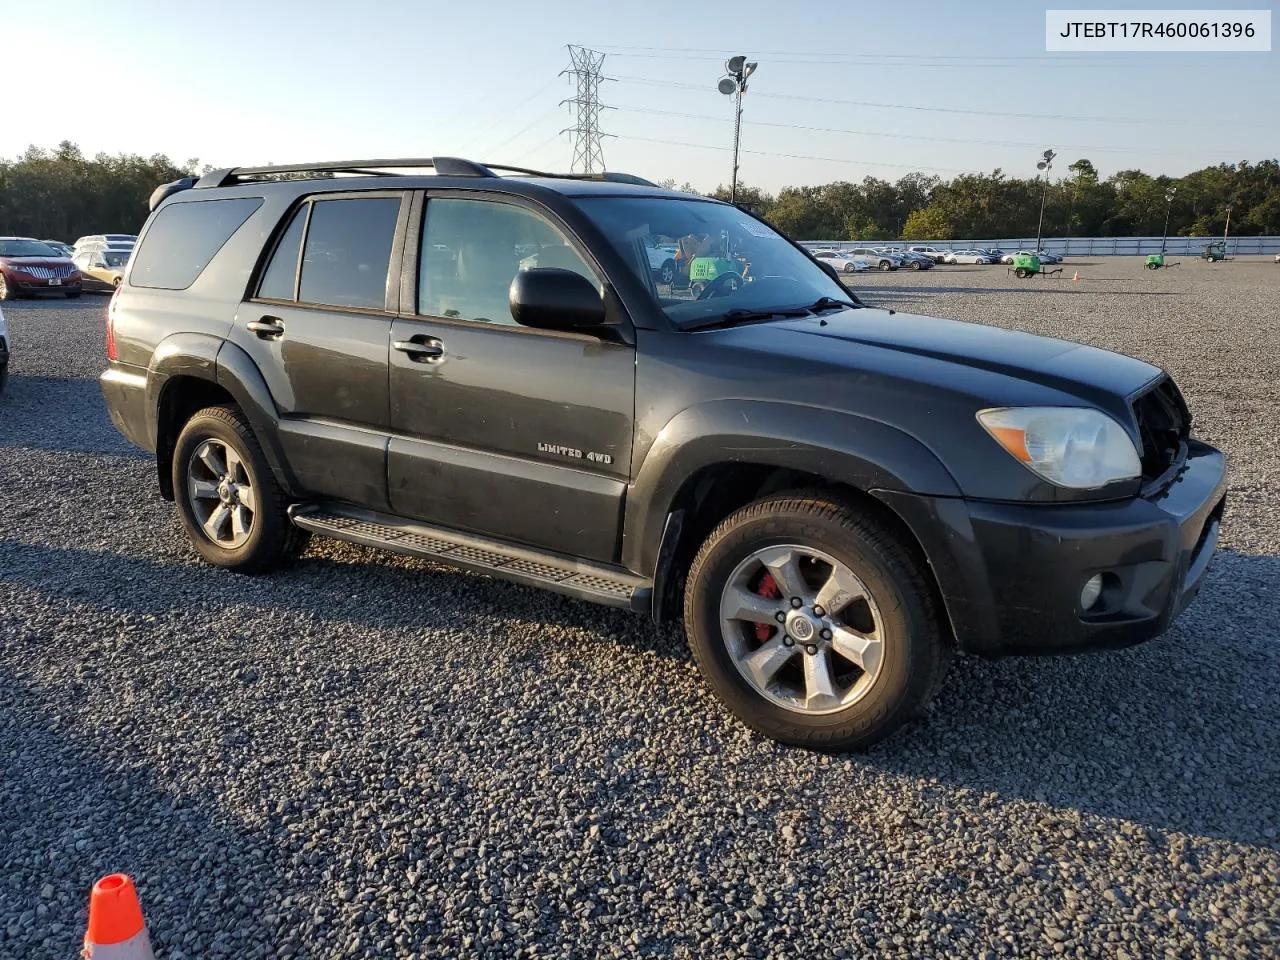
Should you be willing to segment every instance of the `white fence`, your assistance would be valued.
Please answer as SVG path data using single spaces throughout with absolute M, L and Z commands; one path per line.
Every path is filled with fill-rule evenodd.
M 1148 255 L 1161 252 L 1162 237 L 1042 238 L 1041 245 L 1044 250 L 1066 256 Z M 940 250 L 981 249 L 997 248 L 1012 251 L 1033 249 L 1036 242 L 1033 238 L 972 239 L 945 241 L 802 241 L 803 246 L 845 248 L 860 246 L 895 246 L 928 245 Z M 1280 253 L 1280 237 L 1239 236 L 1227 238 L 1227 256 L 1239 256 Z M 1221 237 L 1168 237 L 1166 254 L 1176 256 L 1199 256 L 1205 245 Z

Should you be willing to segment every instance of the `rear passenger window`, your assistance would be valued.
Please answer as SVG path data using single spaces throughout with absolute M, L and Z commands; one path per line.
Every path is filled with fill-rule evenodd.
M 304 203 L 297 211 L 277 246 L 259 287 L 258 297 L 273 299 L 290 300 L 295 299 L 295 282 L 297 271 L 298 257 L 309 206 Z
M 180 290 L 193 284 L 224 244 L 262 204 L 262 198 L 234 198 L 230 199 L 171 203 L 159 210 L 147 231 L 142 243 L 134 253 L 129 279 L 130 286 Z
M 401 200 L 396 196 L 314 201 L 306 236 L 298 298 L 301 303 L 384 310 L 390 257 Z

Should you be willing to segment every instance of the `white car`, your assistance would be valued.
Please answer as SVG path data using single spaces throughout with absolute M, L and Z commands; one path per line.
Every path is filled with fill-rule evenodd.
M 865 259 L 846 254 L 840 251 L 828 250 L 818 250 L 813 253 L 815 258 L 829 264 L 838 271 L 844 273 L 862 272 L 870 269 L 870 263 Z
M 1005 264 L 1012 264 L 1015 257 L 1020 255 L 1031 256 L 1037 256 L 1043 264 L 1061 263 L 1063 258 L 1057 255 L 1042 251 L 1037 254 L 1033 251 L 1027 250 L 1021 250 L 1014 253 L 1007 253 L 1002 257 L 1001 262 Z
M 988 264 L 992 262 L 991 256 L 976 250 L 960 250 L 958 251 L 951 251 L 947 253 L 945 262 L 949 264 Z
M 931 246 L 923 245 L 917 245 L 908 247 L 909 252 L 917 253 L 928 257 L 936 263 L 945 263 L 948 251 L 939 250 Z
M 1273 262 L 1280 263 L 1280 254 L 1276 254 Z
M 865 247 L 857 247 L 844 251 L 844 255 L 857 259 L 865 260 L 869 266 L 877 268 L 883 271 L 896 270 L 902 266 L 903 262 L 901 257 L 893 254 L 881 253 L 873 248 Z
M 7 382 L 8 374 L 9 346 L 9 338 L 5 319 L 2 310 L 0 310 L 0 393 L 2 393 Z
M 677 248 L 676 244 L 662 242 L 656 238 L 651 238 L 647 248 L 648 260 L 655 279 L 660 283 L 669 285 L 674 282 L 677 270 L 676 258 Z

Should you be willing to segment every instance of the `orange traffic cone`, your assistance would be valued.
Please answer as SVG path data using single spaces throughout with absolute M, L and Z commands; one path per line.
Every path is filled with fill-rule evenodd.
M 1073 278 L 1073 282 L 1078 282 L 1080 278 L 1079 274 L 1077 269 L 1074 274 Z
M 132 878 L 123 874 L 112 874 L 98 880 L 92 889 L 88 923 L 82 954 L 86 960 L 155 960 Z

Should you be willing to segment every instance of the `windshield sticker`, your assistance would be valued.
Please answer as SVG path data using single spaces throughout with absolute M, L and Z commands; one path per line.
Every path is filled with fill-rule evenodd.
M 777 239 L 780 237 L 768 227 L 761 223 L 753 221 L 741 221 L 740 224 L 748 233 L 757 238 Z

